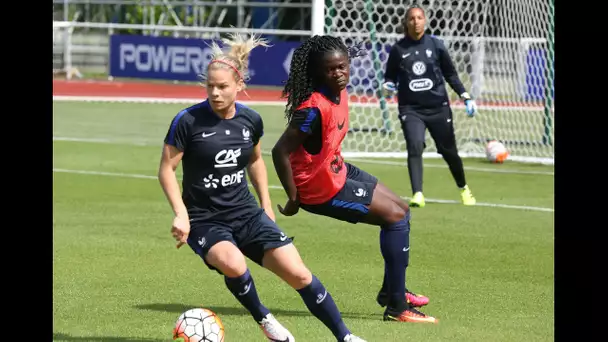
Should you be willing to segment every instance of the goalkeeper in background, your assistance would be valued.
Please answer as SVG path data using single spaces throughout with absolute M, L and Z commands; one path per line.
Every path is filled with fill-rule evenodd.
M 399 117 L 406 142 L 408 155 L 407 161 L 413 197 L 410 201 L 411 207 L 423 207 L 425 203 L 422 186 L 423 180 L 423 169 L 422 154 L 425 147 L 425 132 L 427 128 L 436 144 L 438 152 L 443 156 L 460 191 L 463 204 L 474 205 L 476 201 L 466 182 L 462 160 L 458 154 L 453 123 L 453 118 L 444 78 L 465 103 L 467 115 L 473 117 L 476 110 L 475 102 L 466 91 L 461 81 L 445 46 L 441 40 L 424 33 L 426 21 L 424 10 L 416 5 L 407 10 L 403 26 L 405 36 L 391 47 L 384 76 L 383 91 L 386 97 L 398 96 Z

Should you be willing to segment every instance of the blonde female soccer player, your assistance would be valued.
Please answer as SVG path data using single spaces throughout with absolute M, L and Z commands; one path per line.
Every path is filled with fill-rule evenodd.
M 206 71 L 205 79 L 208 96 L 207 100 L 180 111 L 172 120 L 165 139 L 158 176 L 162 188 L 175 215 L 171 230 L 173 237 L 178 241 L 177 248 L 187 243 L 210 269 L 215 269 L 223 275 L 227 288 L 251 314 L 270 341 L 294 342 L 294 337 L 270 312 L 260 301 L 254 282 L 246 263 L 245 256 L 276 274 L 299 293 L 311 313 L 324 323 L 339 341 L 359 342 L 363 340 L 351 334 L 330 294 L 305 265 L 290 238 L 276 225 L 269 194 L 266 167 L 262 158 L 260 140 L 263 135 L 263 121 L 258 113 L 236 101 L 237 93 L 245 88 L 249 52 L 258 45 L 268 46 L 265 40 L 236 35 L 223 42 L 230 48 L 225 52 L 217 44 L 212 45 L 214 56 Z M 181 161 L 184 169 L 181 194 L 175 171 Z M 245 169 L 260 199 L 261 209 L 248 187 Z

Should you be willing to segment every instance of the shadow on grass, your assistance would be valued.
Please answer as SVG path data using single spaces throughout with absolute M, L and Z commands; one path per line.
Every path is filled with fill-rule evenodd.
M 168 312 L 178 314 L 180 314 L 197 306 L 174 303 L 154 303 L 150 304 L 136 305 L 135 308 L 143 310 L 147 310 Z M 247 316 L 251 314 L 244 308 L 240 307 L 212 306 L 213 305 L 204 307 L 214 312 L 220 316 L 227 315 L 236 315 Z M 309 311 L 295 310 L 288 310 L 269 307 L 268 309 L 277 317 L 286 316 L 313 316 Z M 342 312 L 342 317 L 347 318 L 360 319 L 381 320 L 382 316 L 380 313 L 373 314 L 375 313 L 366 314 Z
M 72 336 L 68 334 L 58 333 L 53 333 L 53 341 L 88 341 L 95 342 L 99 341 L 108 342 L 167 342 L 172 340 L 170 339 L 164 340 L 160 339 L 140 338 L 133 338 L 113 336 L 106 336 L 92 337 L 88 336 L 84 337 L 78 336 Z

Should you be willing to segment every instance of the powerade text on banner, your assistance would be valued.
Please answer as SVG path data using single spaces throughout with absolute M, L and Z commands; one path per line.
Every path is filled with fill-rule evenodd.
M 211 59 L 211 40 L 188 38 L 156 37 L 131 35 L 111 35 L 110 40 L 110 76 L 118 77 L 189 81 L 200 81 L 198 76 L 207 66 Z M 293 51 L 302 43 L 297 42 L 272 42 L 271 48 L 258 47 L 251 52 L 249 63 L 250 85 L 282 86 L 287 79 Z

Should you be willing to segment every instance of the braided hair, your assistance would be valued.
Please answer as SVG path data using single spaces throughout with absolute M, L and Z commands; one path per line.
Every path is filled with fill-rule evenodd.
M 350 58 L 359 56 L 364 51 L 360 44 L 349 47 L 339 38 L 326 35 L 315 35 L 307 40 L 294 51 L 291 62 L 289 76 L 282 92 L 282 98 L 287 98 L 287 102 L 285 112 L 286 117 L 289 123 L 293 114 L 302 102 L 308 99 L 314 91 L 315 88 L 321 85 L 322 81 L 319 77 L 319 70 L 322 70 L 323 57 L 326 53 L 334 51 L 342 52 Z

